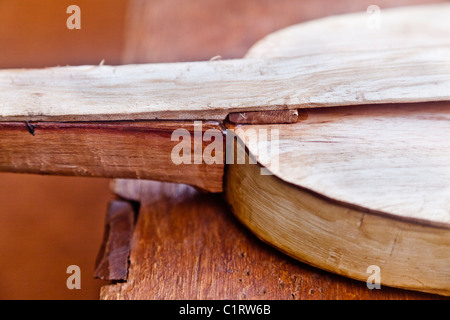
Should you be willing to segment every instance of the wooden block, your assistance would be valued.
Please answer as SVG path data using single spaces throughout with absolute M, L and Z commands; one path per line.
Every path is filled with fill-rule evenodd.
M 135 214 L 132 205 L 126 201 L 115 200 L 110 202 L 106 217 L 104 239 L 97 258 L 94 277 L 104 280 L 126 280 L 128 275 L 128 269 L 130 249 L 130 243 L 134 228 L 135 220 Z
M 210 142 L 202 139 L 195 145 L 194 140 L 196 129 L 204 139 L 207 130 L 212 130 L 220 136 L 224 128 L 217 122 L 203 122 L 201 128 L 191 121 L 186 122 L 168 121 L 146 121 L 141 122 L 90 122 L 80 123 L 40 122 L 29 124 L 22 122 L 0 122 L 0 171 L 47 174 L 124 178 L 150 179 L 186 183 L 211 192 L 222 192 L 224 162 L 207 164 L 203 160 L 203 151 Z M 182 163 L 178 165 L 173 162 L 171 156 L 172 150 L 180 141 L 172 141 L 172 133 L 179 128 L 191 141 L 191 164 Z M 217 158 L 224 159 L 224 150 L 215 150 Z
M 292 123 L 297 122 L 298 116 L 298 112 L 295 108 L 295 110 L 282 110 L 264 111 L 258 112 L 259 111 L 250 112 L 229 113 L 228 119 L 231 123 L 238 124 L 277 124 Z

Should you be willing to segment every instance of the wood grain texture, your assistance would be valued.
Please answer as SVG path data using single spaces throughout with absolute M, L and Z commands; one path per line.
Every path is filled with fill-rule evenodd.
M 280 130 L 279 153 L 270 159 L 259 151 L 267 142 L 248 142 L 246 146 L 253 156 L 260 160 L 275 176 L 261 176 L 261 167 L 255 166 L 247 172 L 237 165 L 229 168 L 227 179 L 227 197 L 239 219 L 261 238 L 294 257 L 324 269 L 358 279 L 365 279 L 368 263 L 380 266 L 382 274 L 382 284 L 449 295 L 448 271 L 450 266 L 449 229 L 449 166 L 448 121 L 449 103 L 367 106 L 363 110 L 353 107 L 343 107 L 332 110 L 303 110 L 297 124 L 280 126 L 241 126 L 242 133 L 249 129 Z M 407 46 L 416 41 L 447 43 L 446 33 L 435 31 L 431 37 L 427 37 L 408 21 L 395 20 L 387 11 L 387 22 L 392 33 L 386 34 L 386 29 L 377 36 L 371 35 L 369 46 L 363 39 L 371 34 L 354 28 L 359 19 L 332 18 L 293 27 L 262 40 L 249 51 L 248 57 L 280 57 L 301 50 L 306 54 L 313 54 L 322 40 L 317 41 L 310 36 L 334 25 L 337 35 L 323 47 L 323 51 L 350 48 L 356 52 L 369 50 L 376 52 L 389 48 Z M 444 21 L 441 17 L 438 21 L 430 22 L 430 32 Z M 419 26 L 423 26 L 419 15 L 428 12 L 416 10 Z M 249 191 L 252 181 L 255 185 L 255 192 Z M 266 201 L 270 193 L 273 201 Z
M 130 248 L 130 243 L 134 228 L 135 222 L 135 213 L 133 207 L 130 202 L 118 200 L 110 201 L 106 216 L 104 237 L 103 242 L 97 257 L 94 277 L 103 280 L 126 280 L 128 275 L 128 271 Z
M 248 129 L 271 132 L 277 130 L 278 150 L 274 149 L 274 153 L 260 154 L 264 147 L 271 139 L 271 135 L 261 136 L 259 140 L 246 140 L 246 146 L 253 156 L 275 175 L 283 180 L 349 206 L 357 207 L 410 221 L 450 228 L 450 140 L 450 102 L 426 104 L 397 104 L 394 108 L 390 105 L 367 106 L 363 110 L 357 107 L 346 107 L 319 110 L 311 109 L 307 111 L 308 118 L 291 125 L 264 125 L 240 126 L 235 132 L 243 140 Z
M 21 70 L 0 70 L 0 121 L 26 120 L 31 121 L 143 120 L 158 119 L 186 120 L 190 119 L 223 120 L 231 112 L 257 111 L 311 107 L 324 107 L 363 104 L 435 101 L 450 100 L 450 44 L 400 49 L 389 49 L 378 52 L 337 52 L 278 59 L 250 59 L 158 64 L 111 66 L 84 66 Z
M 446 137 L 450 136 L 447 126 L 449 103 L 429 104 L 369 106 L 360 113 L 355 108 L 343 108 L 337 113 L 319 112 L 303 110 L 300 119 L 303 123 L 291 128 L 282 125 L 282 150 L 271 171 L 284 180 L 321 194 L 326 197 L 352 205 L 390 215 L 433 225 L 448 227 L 450 222 L 448 181 L 450 170 L 447 166 L 450 156 Z M 360 13 L 328 17 L 290 27 L 267 36 L 252 47 L 247 53 L 246 58 L 259 58 L 292 56 L 299 53 L 308 54 L 336 51 L 369 52 L 375 53 L 395 48 L 404 48 L 419 44 L 424 45 L 445 44 L 449 42 L 450 34 L 445 24 L 445 17 L 450 11 L 450 4 L 441 4 L 380 10 L 380 29 L 362 27 L 368 23 L 367 13 Z M 327 159 L 334 163 L 324 171 L 333 172 L 334 178 L 318 172 Z M 260 158 L 256 146 L 250 143 L 249 148 L 254 157 Z M 296 169 L 289 165 L 295 158 L 300 160 Z M 344 142 L 347 128 L 350 141 Z M 271 159 L 264 159 L 268 164 Z M 430 105 L 432 109 L 425 111 Z
M 257 164 L 250 164 L 247 158 L 246 164 L 227 165 L 226 185 L 225 190 L 227 200 L 238 219 L 254 232 L 256 236 L 291 256 L 318 268 L 363 281 L 368 279 L 368 267 L 377 266 L 380 271 L 380 284 L 383 285 L 428 292 L 450 296 L 450 228 L 433 227 L 386 217 L 348 206 L 337 201 L 333 201 L 321 195 L 283 181 L 274 175 L 261 175 L 261 166 Z
M 316 269 L 289 258 L 253 237 L 230 213 L 226 204 L 219 195 L 201 194 L 189 186 L 146 181 L 139 181 L 139 188 L 132 193 L 133 200 L 140 199 L 141 206 L 131 246 L 129 277 L 126 283 L 119 283 L 102 287 L 100 299 L 287 299 L 429 299 L 440 298 L 436 296 L 384 287 L 380 290 L 368 290 L 365 283 L 351 280 Z M 130 186 L 123 192 L 123 184 L 113 190 L 122 195 L 130 194 Z
M 200 128 L 193 122 L 176 122 L 151 121 L 147 122 L 105 122 L 99 123 L 87 122 L 83 123 L 37 122 L 28 125 L 18 122 L 0 122 L 0 171 L 99 177 L 150 179 L 186 183 L 211 192 L 222 192 L 224 162 L 208 164 L 204 162 L 204 151 L 209 141 L 194 139 L 196 129 L 205 138 L 205 131 L 212 130 L 221 136 L 223 128 L 216 122 L 204 122 Z M 191 163 L 174 164 L 171 157 L 172 149 L 186 138 L 191 140 Z M 219 159 L 224 159 L 224 151 L 217 148 L 215 156 Z M 176 129 L 183 130 L 180 137 L 172 138 L 172 134 Z M 200 156 L 197 163 L 198 153 Z

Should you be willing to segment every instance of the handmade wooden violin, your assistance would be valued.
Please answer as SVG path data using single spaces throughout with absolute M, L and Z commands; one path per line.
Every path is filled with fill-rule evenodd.
M 0 171 L 157 180 L 190 184 L 208 192 L 223 192 L 235 215 L 259 238 L 291 256 L 314 266 L 365 282 L 371 269 L 380 271 L 385 285 L 446 295 L 450 295 L 450 60 L 450 4 L 384 10 L 380 28 L 367 26 L 367 14 L 354 14 L 324 18 L 295 26 L 273 33 L 254 45 L 244 59 L 114 66 L 108 65 L 0 70 Z

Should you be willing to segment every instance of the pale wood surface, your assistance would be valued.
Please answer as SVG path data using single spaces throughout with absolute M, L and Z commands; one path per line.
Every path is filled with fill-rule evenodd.
M 294 124 L 278 125 L 245 125 L 234 131 L 243 139 L 250 129 L 257 131 L 263 129 L 270 133 L 266 136 L 270 142 L 272 130 L 278 130 L 279 138 L 279 153 L 260 154 L 267 142 L 263 135 L 257 140 L 246 140 L 246 147 L 269 171 L 283 180 L 344 204 L 411 221 L 450 228 L 450 136 L 450 102 L 402 105 L 382 105 L 368 106 L 363 110 L 357 107 L 346 107 L 327 109 L 309 109 L 301 120 Z
M 379 25 L 375 26 L 374 16 L 366 12 L 355 13 L 325 17 L 298 24 L 272 33 L 259 41 L 247 52 L 246 58 L 289 57 L 301 55 L 319 54 L 345 51 L 354 53 L 371 52 L 377 52 L 390 49 L 408 48 L 419 44 L 423 46 L 446 45 L 450 44 L 450 29 L 447 19 L 450 14 L 450 3 L 407 6 L 386 9 L 382 4 L 377 3 L 379 7 Z
M 346 52 L 326 53 L 279 59 L 251 59 L 180 63 L 113 66 L 82 66 L 27 70 L 0 70 L 0 121 L 18 120 L 39 121 L 45 120 L 64 121 L 160 119 L 225 119 L 229 112 L 253 111 L 381 103 L 433 101 L 450 100 L 450 45 L 431 46 L 358 53 Z
M 301 108 L 380 103 L 437 101 L 450 100 L 450 46 L 449 42 L 450 26 L 443 21 L 450 11 L 450 5 L 442 4 L 424 8 L 401 10 L 383 10 L 384 25 L 381 32 L 364 30 L 364 15 L 358 14 L 312 22 L 303 27 L 294 27 L 268 37 L 250 51 L 248 57 L 254 58 L 220 61 L 114 66 L 88 66 L 66 67 L 31 70 L 4 70 L 0 72 L 0 120 L 58 120 L 63 121 L 161 119 L 223 119 L 231 112 Z M 312 46 L 311 34 L 321 34 L 330 29 L 335 29 L 341 35 L 335 38 L 331 35 L 330 45 L 321 51 L 317 49 L 323 40 Z M 300 45 L 298 39 L 306 35 L 305 44 Z M 364 48 L 364 50 L 343 50 L 341 48 Z
M 450 227 L 450 160 L 449 127 L 450 105 L 447 101 L 439 103 L 415 104 L 407 105 L 403 104 L 340 108 L 332 110 L 303 110 L 297 124 L 291 126 L 269 127 L 263 128 L 280 130 L 280 154 L 277 162 L 269 163 L 270 159 L 261 159 L 273 174 L 284 180 L 340 202 L 412 221 L 446 227 Z M 417 46 L 433 46 L 437 44 L 448 44 L 450 40 L 450 29 L 445 18 L 450 12 L 450 4 L 442 4 L 385 9 L 380 12 L 380 30 L 367 29 L 367 13 L 360 13 L 328 17 L 290 27 L 267 36 L 252 47 L 247 54 L 247 58 L 271 58 L 291 56 L 298 54 L 320 54 L 324 52 L 369 52 L 376 54 L 389 50 Z M 258 146 L 252 141 L 246 145 L 252 154 L 259 159 Z

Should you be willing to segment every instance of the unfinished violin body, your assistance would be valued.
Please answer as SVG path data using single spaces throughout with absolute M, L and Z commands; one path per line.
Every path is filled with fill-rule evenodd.
M 31 70 L 0 70 L 0 170 L 4 171 L 157 180 L 190 184 L 211 192 L 223 192 L 235 216 L 259 238 L 294 258 L 319 268 L 375 285 L 384 285 L 450 296 L 450 27 L 448 20 L 450 4 L 383 10 L 380 28 L 367 27 L 367 13 L 325 18 L 284 29 L 268 36 L 251 48 L 244 59 L 167 64 L 68 67 Z M 196 135 L 196 122 L 204 123 L 199 132 L 200 144 L 192 146 L 193 163 L 175 163 L 171 157 L 180 137 Z M 215 162 L 205 163 L 201 158 L 215 134 L 214 144 L 232 134 L 238 142 L 230 151 L 222 144 L 214 148 Z M 173 141 L 174 130 L 185 130 Z M 200 149 L 200 161 L 194 156 Z
M 411 104 L 402 103 L 300 110 L 297 123 L 270 125 L 241 125 L 241 142 L 246 140 L 245 132 L 250 129 L 271 131 L 278 130 L 278 152 L 268 157 L 260 153 L 267 141 L 246 141 L 245 146 L 247 155 L 257 160 L 261 158 L 260 164 L 232 165 L 227 168 L 225 193 L 235 215 L 260 238 L 293 257 L 317 267 L 359 280 L 371 282 L 377 272 L 381 284 L 403 288 L 450 295 L 450 102 L 430 102 Z M 377 32 L 363 27 L 365 16 L 357 14 L 323 19 L 285 29 L 263 39 L 249 51 L 247 58 L 278 57 L 349 50 L 376 53 L 388 48 L 427 45 L 435 40 L 444 45 L 446 39 L 433 39 L 433 35 L 450 37 L 450 28 L 441 24 L 445 20 L 438 16 L 449 10 L 449 5 L 439 13 L 432 7 L 394 9 L 383 12 L 385 27 Z M 272 175 L 261 175 L 261 168 L 268 170 Z M 317 39 L 317 34 L 328 35 Z

